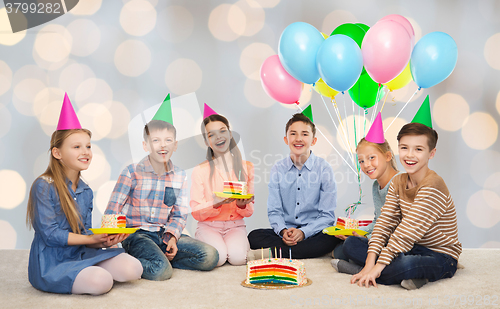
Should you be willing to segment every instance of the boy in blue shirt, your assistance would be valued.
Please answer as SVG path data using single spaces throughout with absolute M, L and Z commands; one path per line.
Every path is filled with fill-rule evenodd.
M 336 185 L 332 167 L 323 159 L 314 155 L 310 149 L 317 141 L 315 124 L 301 112 L 293 115 L 286 125 L 286 135 L 283 139 L 290 149 L 290 155 L 276 163 L 271 170 L 271 177 L 269 185 L 268 210 L 268 216 L 272 229 L 258 229 L 251 232 L 248 237 L 252 249 L 270 248 L 275 247 L 282 248 L 282 257 L 288 257 L 290 247 L 292 252 L 292 258 L 298 259 L 319 257 L 332 251 L 341 240 L 334 237 L 321 233 L 324 228 L 334 225 L 335 221 L 336 195 Z M 260 253 L 255 252 L 255 256 L 259 257 Z M 253 255 L 249 253 L 249 260 Z

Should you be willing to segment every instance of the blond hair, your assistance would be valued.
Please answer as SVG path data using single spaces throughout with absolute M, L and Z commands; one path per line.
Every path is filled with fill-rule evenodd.
M 391 154 L 391 159 L 390 163 L 392 168 L 396 171 L 398 171 L 397 165 L 396 161 L 395 156 L 387 140 L 384 140 L 384 143 L 375 143 L 368 141 L 364 138 L 362 138 L 359 142 L 356 148 L 356 152 L 357 152 L 360 146 L 363 145 L 370 145 L 374 147 L 378 150 L 384 155 L 388 152 L 392 153 Z
M 49 153 L 50 151 L 50 157 L 49 164 L 45 172 L 37 178 L 46 177 L 50 178 L 53 182 L 54 186 L 59 197 L 61 207 L 68 221 L 73 233 L 81 234 L 81 227 L 83 227 L 81 216 L 71 196 L 67 186 L 67 178 L 64 172 L 64 168 L 60 160 L 55 158 L 52 153 L 53 148 L 61 148 L 65 140 L 71 135 L 77 133 L 87 133 L 91 138 L 91 132 L 86 129 L 72 129 L 70 130 L 57 130 L 52 134 L 51 139 Z M 31 187 L 28 201 L 26 222 L 29 227 L 32 227 L 35 220 L 36 210 L 32 195 L 34 188 L 35 181 Z M 80 176 L 78 173 L 78 180 Z

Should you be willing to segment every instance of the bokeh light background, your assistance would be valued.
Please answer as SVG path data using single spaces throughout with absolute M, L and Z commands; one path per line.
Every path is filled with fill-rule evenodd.
M 25 226 L 26 203 L 31 183 L 47 167 L 49 138 L 56 126 L 64 92 L 69 94 L 83 126 L 92 130 L 94 158 L 90 168 L 83 175 L 95 192 L 94 225 L 98 222 L 117 178 L 122 169 L 133 160 L 128 125 L 146 110 L 160 103 L 169 91 L 173 98 L 195 93 L 195 108 L 174 104 L 174 121 L 181 123 L 184 136 L 198 135 L 202 104 L 206 102 L 216 111 L 228 117 L 234 130 L 240 133 L 246 159 L 254 162 L 256 170 L 256 211 L 247 221 L 247 230 L 269 226 L 266 209 L 267 187 L 271 166 L 289 152 L 282 140 L 285 122 L 298 109 L 275 102 L 264 93 L 259 78 L 260 65 L 268 56 L 276 54 L 281 32 L 292 22 L 304 21 L 329 34 L 338 25 L 348 22 L 361 22 L 370 26 L 387 14 L 401 14 L 412 22 L 417 40 L 431 31 L 444 31 L 457 41 L 459 53 L 456 69 L 448 79 L 436 86 L 419 92 L 386 134 L 394 149 L 396 144 L 395 136 L 400 127 L 411 119 L 426 95 L 430 96 L 435 127 L 439 133 L 438 152 L 429 166 L 445 179 L 457 207 L 460 239 L 465 247 L 500 247 L 500 150 L 498 136 L 500 111 L 500 2 L 493 0 L 469 1 L 340 1 L 318 0 L 312 1 L 282 0 L 200 1 L 191 0 L 151 1 L 141 0 L 119 1 L 85 0 L 65 15 L 44 25 L 15 34 L 11 33 L 5 8 L 0 8 L 0 235 L 0 248 L 28 249 L 34 233 Z M 357 187 L 354 175 L 321 134 L 314 152 L 330 160 L 338 181 L 338 216 L 348 204 L 357 201 Z M 342 156 L 349 158 L 319 96 L 306 84 L 300 101 L 302 109 L 312 103 L 316 124 Z M 390 94 L 383 113 L 384 126 L 389 124 L 417 88 L 412 84 Z M 360 217 L 372 217 L 371 181 L 362 176 L 364 203 L 354 215 Z M 198 139 L 198 146 L 187 145 L 184 149 L 195 150 L 199 162 L 203 160 L 205 149 Z M 172 159 L 181 161 L 183 154 L 180 148 Z M 188 231 L 194 232 L 195 222 L 189 218 Z M 352 127 L 353 118 L 351 111 L 346 122 Z M 345 99 L 340 94 L 337 99 L 341 107 Z M 351 107 L 350 98 L 346 95 L 345 102 Z

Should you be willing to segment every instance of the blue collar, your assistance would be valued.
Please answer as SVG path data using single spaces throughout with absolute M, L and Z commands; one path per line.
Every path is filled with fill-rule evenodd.
M 306 161 L 303 166 L 304 166 L 310 171 L 311 171 L 314 165 L 316 157 L 311 150 L 310 153 L 310 155 Z M 288 158 L 286 162 L 286 166 L 289 171 L 295 165 L 293 162 L 290 155 Z

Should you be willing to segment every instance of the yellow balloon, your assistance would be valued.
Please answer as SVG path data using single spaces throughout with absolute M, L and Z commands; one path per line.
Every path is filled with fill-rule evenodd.
M 330 36 L 326 34 L 321 32 L 321 33 L 325 40 L 326 39 Z
M 390 91 L 399 89 L 407 85 L 412 79 L 412 77 L 410 67 L 410 63 L 408 63 L 404 70 L 395 78 L 387 83 L 384 84 Z
M 331 98 L 335 97 L 339 92 L 335 90 L 330 87 L 320 78 L 315 84 L 314 86 L 314 90 L 320 94 L 326 97 Z

